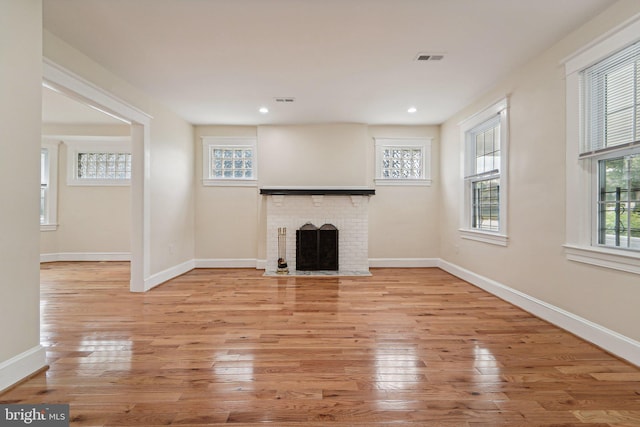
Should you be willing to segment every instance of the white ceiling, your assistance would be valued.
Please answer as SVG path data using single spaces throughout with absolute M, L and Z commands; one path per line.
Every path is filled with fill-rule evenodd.
M 356 122 L 374 124 L 439 124 L 487 90 L 503 76 L 520 66 L 615 1 L 611 0 L 44 0 L 44 27 L 132 84 L 163 103 L 188 121 L 195 124 L 281 124 L 335 122 Z M 443 61 L 419 63 L 413 60 L 419 52 L 445 53 Z M 294 97 L 296 102 L 283 104 L 274 102 L 274 97 Z M 264 116 L 257 111 L 262 105 L 271 111 Z M 419 110 L 413 115 L 406 112 L 412 105 Z

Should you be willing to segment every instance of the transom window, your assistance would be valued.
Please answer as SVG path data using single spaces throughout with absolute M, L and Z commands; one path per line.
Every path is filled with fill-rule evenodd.
M 431 183 L 430 176 L 430 155 L 431 139 L 404 139 L 376 138 L 376 184 L 409 185 L 428 185 Z
M 131 176 L 131 154 L 123 152 L 79 152 L 77 155 L 77 179 L 82 180 L 130 180 Z
M 130 143 L 126 137 L 87 137 L 83 139 L 71 138 L 64 139 L 67 147 L 67 185 L 102 186 L 117 186 L 130 185 L 132 168 Z
M 211 169 L 210 174 L 212 178 L 218 178 L 253 179 L 253 151 L 252 147 L 214 147 L 210 150 L 211 160 L 210 158 Z
M 203 185 L 230 185 L 253 186 L 257 185 L 256 140 L 254 138 L 214 137 L 202 137 L 203 148 L 202 157 L 203 161 L 202 163 Z

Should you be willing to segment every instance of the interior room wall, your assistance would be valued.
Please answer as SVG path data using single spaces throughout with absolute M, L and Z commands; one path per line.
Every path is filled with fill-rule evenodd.
M 40 253 L 45 255 L 58 254 L 84 254 L 107 253 L 128 254 L 130 250 L 131 198 L 130 186 L 67 186 L 68 165 L 67 160 L 67 146 L 64 142 L 65 136 L 87 136 L 91 137 L 110 136 L 129 136 L 130 130 L 129 125 L 96 125 L 42 124 L 42 135 L 55 135 L 60 142 L 58 157 L 58 229 L 50 231 L 40 231 Z
M 3 204 L 0 210 L 0 302 L 0 326 L 0 390 L 43 367 L 45 362 L 45 352 L 40 346 L 39 303 L 39 198 L 40 173 L 39 162 L 40 150 L 42 43 L 42 5 L 40 0 L 3 0 L 0 16 L 0 111 L 0 147 L 3 154 L 0 158 L 0 198 Z
M 431 147 L 431 160 L 430 165 L 432 182 L 430 186 L 376 186 L 376 195 L 371 198 L 369 214 L 369 258 L 374 259 L 435 259 L 439 257 L 439 219 L 440 215 L 439 198 L 439 126 L 370 126 L 368 130 L 371 150 L 369 157 L 373 166 L 374 151 L 374 138 L 432 138 Z
M 206 186 L 202 185 L 202 137 L 206 136 L 223 137 L 250 137 L 255 138 L 257 134 L 257 126 L 196 126 L 195 131 L 195 160 L 196 216 L 195 224 L 196 230 L 196 259 L 217 260 L 245 260 L 249 263 L 255 263 L 257 257 L 259 206 L 261 199 L 257 187 L 238 187 Z
M 535 59 L 503 79 L 486 94 L 444 123 L 441 129 L 441 175 L 442 179 L 440 228 L 441 232 L 441 257 L 447 261 L 631 338 L 640 341 L 640 312 L 637 308 L 640 292 L 637 275 L 568 261 L 563 250 L 565 239 L 565 90 L 563 59 L 612 28 L 640 12 L 640 3 L 636 1 L 621 1 L 572 33 Z M 505 96 L 509 96 L 509 140 L 508 247 L 503 247 L 462 239 L 458 231 L 461 225 L 462 203 L 461 139 L 459 122 Z

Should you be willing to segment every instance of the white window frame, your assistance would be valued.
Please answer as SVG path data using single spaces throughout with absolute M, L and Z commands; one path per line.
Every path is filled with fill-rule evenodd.
M 78 155 L 82 153 L 126 153 L 131 154 L 131 145 L 129 137 L 64 137 L 63 141 L 67 148 L 67 185 L 72 186 L 131 186 L 131 179 L 83 179 L 78 177 Z
M 472 240 L 500 246 L 508 246 L 508 240 L 507 230 L 508 168 L 509 138 L 508 125 L 508 98 L 506 97 L 459 123 L 461 134 L 461 167 L 462 175 L 461 180 L 463 188 L 461 192 L 463 199 L 461 203 L 462 208 L 461 219 L 460 236 L 464 239 Z M 498 171 L 491 175 L 499 180 L 499 228 L 495 231 L 476 228 L 472 227 L 473 214 L 472 195 L 473 182 L 479 181 L 469 178 L 470 172 L 471 153 L 475 153 L 471 145 L 471 137 L 475 130 L 499 116 L 500 132 L 500 165 Z
M 597 245 L 597 219 L 597 162 L 604 156 L 595 156 L 580 159 L 582 138 L 580 102 L 581 92 L 581 71 L 639 40 L 640 28 L 640 15 L 636 15 L 625 22 L 576 52 L 564 60 L 566 81 L 566 222 L 565 255 L 569 260 L 631 273 L 640 274 L 640 252 Z M 625 154 L 620 150 L 619 155 Z
M 46 176 L 41 181 L 46 181 L 47 185 L 45 193 L 45 198 L 44 221 L 40 223 L 40 231 L 56 231 L 58 226 L 57 219 L 58 179 L 58 161 L 59 141 L 45 138 L 41 144 L 41 150 L 47 150 L 47 161 L 45 167 L 45 172 Z
M 242 186 L 257 187 L 258 179 L 257 142 L 256 137 L 226 137 L 202 136 L 202 184 L 205 186 Z M 252 178 L 217 178 L 212 175 L 213 166 L 211 162 L 213 149 L 248 149 L 252 150 Z
M 429 186 L 432 184 L 431 173 L 431 152 L 432 138 L 374 138 L 375 144 L 375 184 L 383 186 Z M 389 178 L 383 177 L 383 151 L 386 149 L 406 149 L 416 150 L 420 148 L 422 161 L 421 178 L 410 177 L 408 178 Z

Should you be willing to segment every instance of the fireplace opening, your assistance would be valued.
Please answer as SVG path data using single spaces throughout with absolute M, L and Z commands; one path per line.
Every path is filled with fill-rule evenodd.
M 305 271 L 314 271 L 319 270 L 338 271 L 338 229 L 331 224 L 325 224 L 319 228 L 309 222 L 296 231 L 296 270 Z

